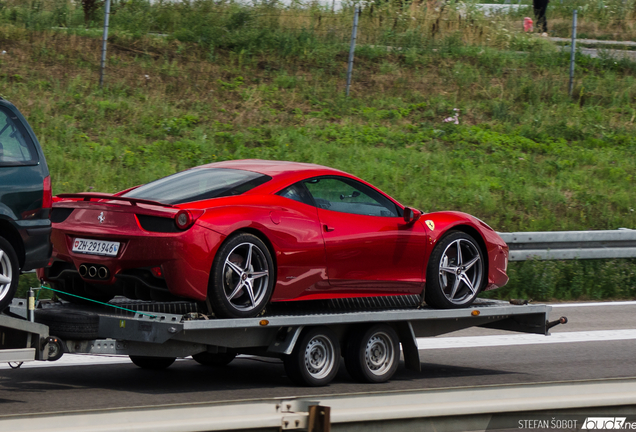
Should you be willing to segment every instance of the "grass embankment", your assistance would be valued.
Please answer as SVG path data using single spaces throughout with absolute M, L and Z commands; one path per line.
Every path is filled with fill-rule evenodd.
M 394 21 L 385 20 L 377 34 L 385 34 L 393 48 L 364 46 L 357 48 L 351 99 L 344 98 L 347 46 L 338 38 L 308 25 L 290 25 L 289 12 L 269 12 L 271 22 L 233 27 L 234 22 L 251 11 L 229 8 L 210 29 L 210 40 L 196 24 L 174 30 L 195 34 L 190 38 L 137 36 L 115 30 L 110 47 L 105 89 L 98 89 L 99 39 L 85 32 L 29 30 L 14 24 L 0 24 L 0 70 L 1 95 L 19 105 L 41 140 L 52 173 L 54 193 L 91 190 L 113 192 L 199 164 L 234 158 L 266 158 L 314 162 L 349 171 L 375 184 L 404 203 L 429 211 L 448 209 L 470 212 L 500 231 L 611 229 L 636 226 L 634 180 L 636 64 L 606 60 L 579 60 L 575 98 L 567 97 L 567 57 L 542 40 L 484 26 L 480 45 L 466 45 L 476 30 L 438 32 L 434 38 L 409 30 L 391 32 Z M 544 299 L 624 298 L 636 296 L 634 261 L 610 261 L 513 263 L 510 267 L 511 283 L 494 295 Z M 459 109 L 458 123 L 443 122 Z M 315 12 L 295 12 L 305 21 Z M 508 50 L 496 49 L 503 39 Z M 336 14 L 333 19 L 348 20 Z

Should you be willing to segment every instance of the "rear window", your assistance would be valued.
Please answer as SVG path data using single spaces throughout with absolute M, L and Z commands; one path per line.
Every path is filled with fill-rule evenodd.
M 10 111 L 4 108 L 0 108 L 0 166 L 32 165 L 38 162 L 37 153 L 31 141 L 18 118 L 13 115 Z
M 125 197 L 152 200 L 168 204 L 178 204 L 208 199 L 242 194 L 270 180 L 269 176 L 249 171 L 220 168 L 195 168 L 154 181 L 121 195 Z

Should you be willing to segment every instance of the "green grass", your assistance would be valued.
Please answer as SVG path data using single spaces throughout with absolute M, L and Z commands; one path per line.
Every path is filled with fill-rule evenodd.
M 449 26 L 433 34 L 429 26 L 418 31 L 409 20 L 380 20 L 378 14 L 371 16 L 379 27 L 362 38 L 357 50 L 351 98 L 344 97 L 349 14 L 269 10 L 270 18 L 250 16 L 250 10 L 233 7 L 209 26 L 202 18 L 186 28 L 182 24 L 192 11 L 174 11 L 166 28 L 157 27 L 159 11 L 138 1 L 132 5 L 152 22 L 135 33 L 121 23 L 134 9 L 121 10 L 114 15 L 105 88 L 98 88 L 99 32 L 91 30 L 47 30 L 53 11 L 32 11 L 32 17 L 11 19 L 11 6 L 0 10 L 0 44 L 8 53 L 0 58 L 0 93 L 24 111 L 42 144 L 52 173 L 54 193 L 88 191 L 114 192 L 199 164 L 229 159 L 254 157 L 319 163 L 348 171 L 368 180 L 407 205 L 427 210 L 460 210 L 476 215 L 500 231 L 615 229 L 636 226 L 634 180 L 636 65 L 627 61 L 579 58 L 574 98 L 567 96 L 568 56 L 543 39 L 521 34 L 498 24 Z M 540 262 L 511 264 L 511 284 L 494 295 L 531 297 L 537 300 L 583 298 L 630 298 L 634 296 L 633 261 Z M 170 37 L 144 36 L 148 30 L 171 31 Z M 459 124 L 443 121 L 459 109 Z M 212 7 L 211 3 L 197 2 L 198 8 Z M 22 285 L 38 283 L 28 278 Z

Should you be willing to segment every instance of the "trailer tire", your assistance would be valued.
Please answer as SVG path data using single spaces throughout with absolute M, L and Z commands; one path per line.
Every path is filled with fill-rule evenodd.
M 8 281 L 0 282 L 0 312 L 9 306 L 13 298 L 18 287 L 19 277 L 19 266 L 17 254 L 12 246 L 7 240 L 0 236 L 0 276 L 1 276 Z
M 130 360 L 137 366 L 143 369 L 154 370 L 162 370 L 167 368 L 175 362 L 176 358 L 174 357 L 158 357 L 140 356 L 136 356 L 130 355 Z
M 297 385 L 315 387 L 328 385 L 337 374 L 340 363 L 341 352 L 337 335 L 327 327 L 305 328 L 301 334 L 290 355 L 283 356 L 285 370 L 290 379 Z
M 80 340 L 89 340 L 98 338 L 99 320 L 99 316 L 95 313 L 71 310 L 53 310 L 44 309 L 35 311 L 35 321 L 48 326 L 50 334 L 54 334 L 63 339 Z
M 370 327 L 362 327 L 353 331 L 349 338 L 344 355 L 346 368 L 353 379 L 360 382 L 377 383 L 388 381 L 396 372 L 400 359 L 399 339 L 395 331 L 387 324 L 378 324 Z
M 197 354 L 192 355 L 192 358 L 198 363 L 204 366 L 221 367 L 226 366 L 233 361 L 237 354 L 235 352 L 217 353 L 202 352 Z

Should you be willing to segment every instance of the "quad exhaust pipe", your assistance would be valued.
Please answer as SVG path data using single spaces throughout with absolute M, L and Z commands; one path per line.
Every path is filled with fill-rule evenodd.
M 89 279 L 107 280 L 110 276 L 110 273 L 107 267 L 100 265 L 85 264 L 81 264 L 78 269 L 80 276 Z

